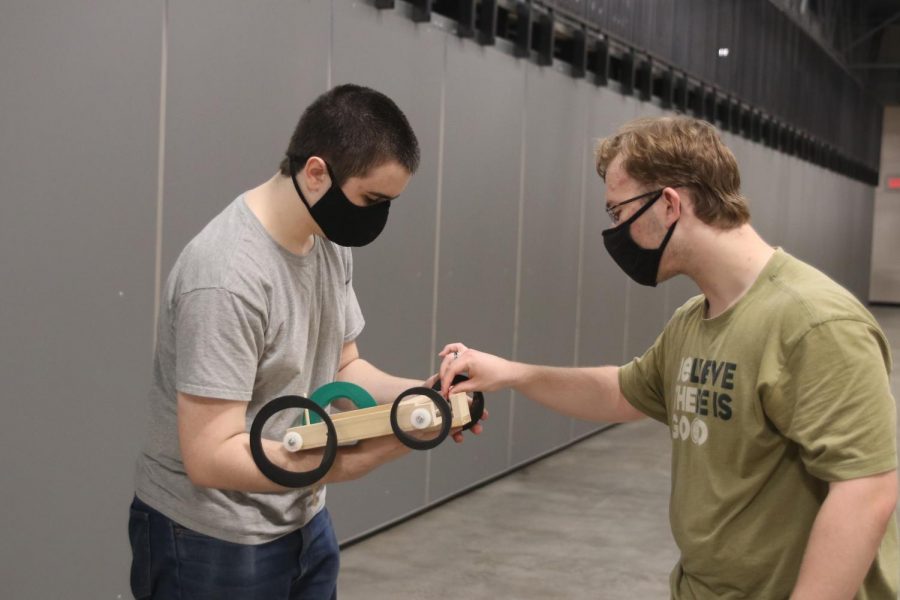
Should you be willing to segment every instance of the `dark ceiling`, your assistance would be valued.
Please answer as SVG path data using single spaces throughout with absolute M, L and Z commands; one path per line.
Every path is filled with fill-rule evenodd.
M 790 15 L 815 38 L 883 105 L 900 105 L 900 0 L 771 0 Z
M 900 0 L 861 0 L 860 4 L 861 14 L 855 31 L 856 37 L 851 43 L 851 47 L 845 49 L 843 56 L 851 72 L 858 77 L 884 105 L 900 105 Z

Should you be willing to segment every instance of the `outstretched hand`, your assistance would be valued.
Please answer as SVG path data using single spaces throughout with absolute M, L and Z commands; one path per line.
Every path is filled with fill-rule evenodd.
M 515 363 L 499 357 L 468 348 L 460 342 L 447 344 L 439 354 L 442 359 L 439 373 L 442 384 L 441 394 L 446 398 L 451 393 L 469 393 L 475 391 L 489 392 L 508 387 L 513 379 L 513 374 Z M 456 385 L 451 385 L 454 377 L 459 374 L 466 374 L 469 379 Z
M 482 422 L 488 419 L 489 413 L 487 409 L 485 408 L 479 422 L 472 426 L 469 430 L 475 435 L 480 435 L 483 431 Z M 464 431 L 462 427 L 457 427 L 451 429 L 449 434 L 455 442 L 460 443 L 464 442 Z M 425 387 L 432 388 L 438 380 L 441 374 L 435 374 L 427 379 L 425 383 L 424 382 Z M 470 408 L 472 403 L 472 397 L 469 395 L 469 402 Z
M 471 393 L 475 391 L 488 392 L 508 387 L 514 379 L 515 363 L 499 357 L 468 348 L 464 344 L 457 342 L 446 345 L 439 355 L 442 359 L 439 374 L 442 386 L 441 393 L 447 399 L 451 393 Z M 461 373 L 468 376 L 468 380 L 452 385 L 454 378 Z M 453 432 L 454 441 L 463 442 L 462 432 Z M 470 429 L 477 435 L 482 429 L 479 423 Z M 488 411 L 485 409 L 482 421 L 488 419 Z
M 451 393 L 468 393 L 471 407 L 472 400 L 471 393 L 478 391 L 487 391 L 476 383 L 472 386 L 469 381 L 461 382 L 455 386 L 451 384 L 456 375 L 466 372 L 467 369 L 456 370 L 448 368 L 449 364 L 455 361 L 457 356 L 452 353 L 458 353 L 465 349 L 472 353 L 479 354 L 485 357 L 496 358 L 490 355 L 467 349 L 461 344 L 455 343 L 446 346 L 443 351 L 439 354 L 443 359 L 439 373 L 432 376 L 424 383 L 428 387 L 433 387 L 437 381 L 441 380 L 441 388 L 440 392 L 443 397 L 448 399 Z M 477 436 L 483 432 L 482 422 L 486 421 L 489 417 L 489 411 L 485 408 L 478 422 L 471 426 L 470 431 Z M 460 443 L 464 441 L 463 428 L 453 428 L 450 433 L 455 442 Z

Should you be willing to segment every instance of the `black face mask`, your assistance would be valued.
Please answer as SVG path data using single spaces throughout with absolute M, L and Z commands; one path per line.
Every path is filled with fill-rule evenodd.
M 330 187 L 315 205 L 311 206 L 305 197 L 296 179 L 293 158 L 289 156 L 289 167 L 293 184 L 297 192 L 313 219 L 328 239 L 338 245 L 357 247 L 366 245 L 374 241 L 384 228 L 388 217 L 390 201 L 384 201 L 372 206 L 359 206 L 351 202 L 342 191 L 329 165 L 325 163 L 332 183 Z
M 609 254 L 623 271 L 639 284 L 655 287 L 657 283 L 658 271 L 663 252 L 678 222 L 673 223 L 667 232 L 660 246 L 655 249 L 646 249 L 639 246 L 633 239 L 630 233 L 630 226 L 662 196 L 662 190 L 656 197 L 648 202 L 627 220 L 615 227 L 602 231 L 604 244 Z

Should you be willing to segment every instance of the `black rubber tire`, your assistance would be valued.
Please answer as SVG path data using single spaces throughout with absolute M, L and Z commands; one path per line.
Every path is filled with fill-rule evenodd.
M 470 406 L 470 411 L 471 421 L 464 426 L 463 431 L 468 430 L 478 423 L 483 415 L 484 409 L 484 394 L 478 390 L 472 393 L 472 403 Z M 456 385 L 462 382 L 469 380 L 469 377 L 459 374 L 454 377 L 451 385 Z M 440 391 L 442 384 L 439 378 L 433 385 L 433 390 Z
M 284 487 L 299 488 L 311 486 L 324 477 L 332 466 L 337 452 L 337 438 L 334 424 L 325 410 L 310 399 L 300 396 L 289 396 L 277 397 L 265 405 L 256 415 L 250 429 L 250 448 L 253 459 L 259 469 L 269 480 Z M 278 466 L 271 462 L 264 452 L 262 440 L 262 431 L 266 421 L 278 412 L 293 408 L 309 409 L 321 417 L 328 430 L 324 455 L 319 466 L 313 470 L 300 472 L 291 471 Z
M 393 432 L 403 444 L 410 448 L 418 450 L 426 450 L 434 448 L 444 441 L 450 432 L 452 416 L 450 405 L 440 394 L 427 387 L 414 387 L 406 390 L 396 398 L 391 408 L 390 421 Z M 429 440 L 423 440 L 411 437 L 401 429 L 397 421 L 398 406 L 405 397 L 423 394 L 433 401 L 441 414 L 442 420 L 441 428 L 436 437 Z

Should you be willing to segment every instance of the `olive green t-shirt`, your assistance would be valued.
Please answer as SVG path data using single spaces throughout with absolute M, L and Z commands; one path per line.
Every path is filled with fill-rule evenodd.
M 791 595 L 813 523 L 827 494 L 829 482 L 863 477 L 896 469 L 896 411 L 889 385 L 890 349 L 875 319 L 852 295 L 822 273 L 778 249 L 747 293 L 723 314 L 707 320 L 704 296 L 695 297 L 678 309 L 650 350 L 619 370 L 621 392 L 635 408 L 669 426 L 673 440 L 670 524 L 682 557 L 670 576 L 674 599 L 783 599 Z M 876 558 L 857 597 L 862 600 L 897 598 L 900 561 L 896 523 L 893 516 Z

